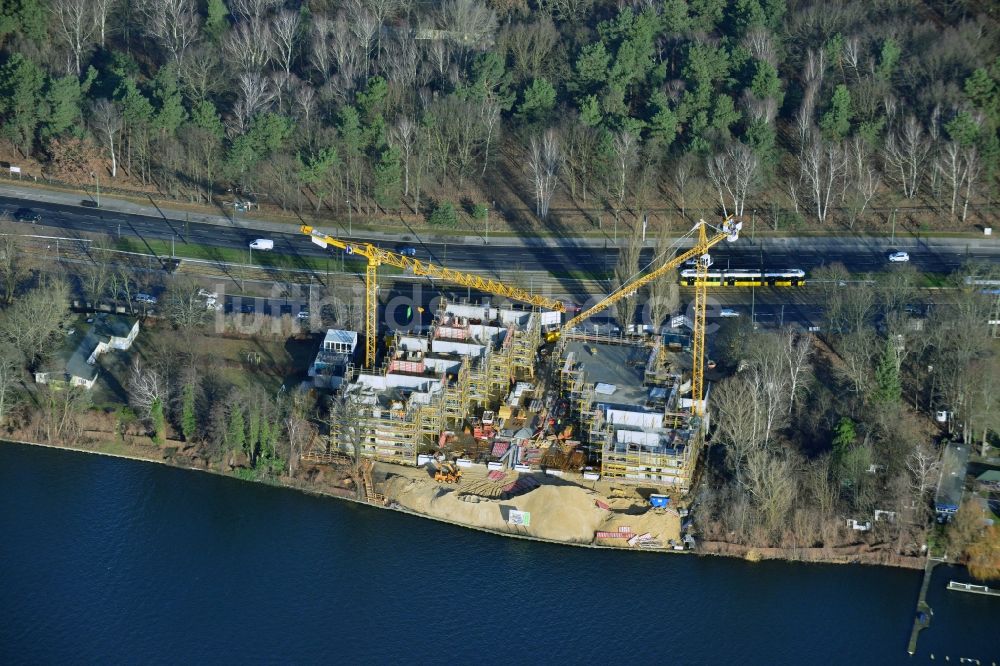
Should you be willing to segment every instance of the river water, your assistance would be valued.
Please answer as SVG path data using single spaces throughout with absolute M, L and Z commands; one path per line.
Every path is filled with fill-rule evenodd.
M 920 581 L 918 572 L 873 567 L 813 565 L 590 550 L 517 541 L 325 498 L 147 463 L 16 445 L 0 445 L 0 663 L 399 663 L 491 664 L 629 662 L 665 664 L 794 664 L 930 663 L 930 655 L 1000 661 L 1000 599 L 945 591 L 946 581 L 964 572 L 940 570 L 929 597 L 936 614 L 913 659 L 905 651 Z

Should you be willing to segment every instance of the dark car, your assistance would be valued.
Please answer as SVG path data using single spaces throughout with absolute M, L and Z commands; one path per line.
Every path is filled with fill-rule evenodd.
M 41 220 L 41 215 L 38 213 L 27 208 L 20 208 L 15 212 L 14 216 L 17 221 L 37 223 Z
M 400 248 L 399 254 L 406 257 L 416 257 L 416 248 L 409 246 Z

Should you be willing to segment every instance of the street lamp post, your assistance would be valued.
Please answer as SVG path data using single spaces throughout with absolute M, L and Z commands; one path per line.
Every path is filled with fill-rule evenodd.
M 352 210 L 349 198 L 347 198 L 346 203 L 348 208 L 349 220 L 349 230 L 348 237 L 352 236 Z
M 92 171 L 91 174 L 95 179 L 96 185 L 96 204 L 99 209 L 100 206 L 100 200 L 99 177 L 99 173 Z
M 898 209 L 897 207 L 893 212 L 892 218 L 891 237 L 891 243 L 894 243 L 895 230 L 896 216 Z

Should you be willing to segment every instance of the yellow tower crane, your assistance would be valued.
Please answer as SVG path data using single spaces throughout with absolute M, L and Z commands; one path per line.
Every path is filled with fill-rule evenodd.
M 449 283 L 467 287 L 548 310 L 564 311 L 564 304 L 560 301 L 536 295 L 522 289 L 494 280 L 421 261 L 382 249 L 369 243 L 344 241 L 328 235 L 308 225 L 301 225 L 300 231 L 311 238 L 312 242 L 324 248 L 331 246 L 341 249 L 348 254 L 363 257 L 367 260 L 366 272 L 365 329 L 366 346 L 365 365 L 369 369 L 375 364 L 377 336 L 377 268 L 383 264 L 391 265 L 410 272 L 415 275 L 440 279 Z
M 703 413 L 702 397 L 704 376 L 704 340 L 706 309 L 706 279 L 710 261 L 708 250 L 723 240 L 731 242 L 737 240 L 742 224 L 731 216 L 724 219 L 716 235 L 709 238 L 706 231 L 707 223 L 700 219 L 696 226 L 698 237 L 693 247 L 668 261 L 658 268 L 629 282 L 587 310 L 568 320 L 560 329 L 550 332 L 546 337 L 547 342 L 554 342 L 563 334 L 592 316 L 606 309 L 621 300 L 635 295 L 638 289 L 692 258 L 698 258 L 695 288 L 695 317 L 692 334 L 692 414 L 700 417 Z

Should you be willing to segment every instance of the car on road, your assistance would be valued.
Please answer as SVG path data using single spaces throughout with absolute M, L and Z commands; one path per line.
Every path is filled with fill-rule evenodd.
M 19 208 L 14 215 L 16 221 L 36 223 L 41 221 L 41 215 L 38 213 L 28 208 Z
M 411 246 L 401 247 L 399 251 L 399 254 L 406 257 L 416 257 L 416 248 Z
M 296 318 L 300 320 L 308 320 L 310 316 L 310 312 L 307 310 L 302 310 L 297 313 Z
M 197 295 L 202 298 L 211 299 L 217 299 L 219 295 L 215 292 L 210 292 L 204 289 L 198 289 Z
M 736 310 L 731 308 L 722 308 L 720 311 L 720 317 L 739 317 L 740 313 Z
M 895 251 L 888 254 L 888 261 L 893 263 L 908 262 L 910 258 L 908 253 L 904 251 Z
M 158 302 L 157 298 L 149 294 L 143 293 L 138 293 L 135 297 L 135 301 L 138 302 L 150 305 L 154 305 Z
M 248 246 L 252 249 L 263 250 L 272 250 L 274 247 L 274 241 L 270 239 L 258 238 L 251 242 Z

